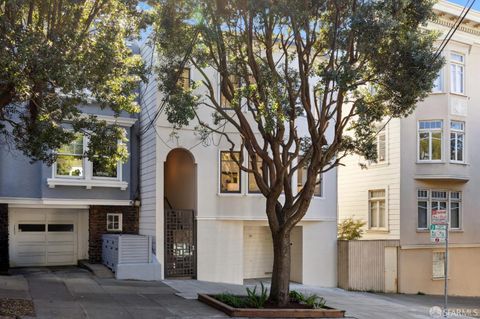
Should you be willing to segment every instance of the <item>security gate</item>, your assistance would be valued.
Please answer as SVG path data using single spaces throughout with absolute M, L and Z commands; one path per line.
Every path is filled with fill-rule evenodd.
M 196 233 L 194 214 L 194 210 L 165 209 L 165 263 L 166 277 L 188 277 L 192 278 L 196 277 L 196 251 L 195 247 Z

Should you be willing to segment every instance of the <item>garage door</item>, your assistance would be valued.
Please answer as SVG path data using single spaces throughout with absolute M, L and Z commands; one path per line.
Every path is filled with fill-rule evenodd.
M 273 246 L 271 234 L 269 228 L 266 226 L 244 226 L 244 279 L 269 277 L 271 275 L 273 264 Z
M 63 265 L 72 265 L 77 263 L 77 231 L 78 213 L 65 210 L 29 209 L 12 209 L 10 213 L 10 260 L 11 266 L 40 266 Z

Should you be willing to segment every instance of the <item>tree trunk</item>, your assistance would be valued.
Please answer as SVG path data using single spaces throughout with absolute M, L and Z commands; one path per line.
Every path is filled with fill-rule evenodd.
M 269 301 L 278 306 L 283 306 L 289 303 L 290 264 L 291 260 L 291 254 L 290 231 L 285 231 L 283 230 L 273 235 L 274 258 Z

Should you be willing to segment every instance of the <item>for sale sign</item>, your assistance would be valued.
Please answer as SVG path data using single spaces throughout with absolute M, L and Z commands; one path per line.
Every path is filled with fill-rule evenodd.
M 438 225 L 447 225 L 448 223 L 448 215 L 446 210 L 432 210 L 431 217 L 431 224 Z
M 447 226 L 449 225 L 438 225 L 432 224 L 430 227 L 430 232 L 431 242 L 434 243 L 445 243 L 447 235 Z

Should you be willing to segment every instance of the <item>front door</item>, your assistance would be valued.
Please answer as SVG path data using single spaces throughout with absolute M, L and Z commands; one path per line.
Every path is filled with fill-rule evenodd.
M 196 251 L 195 246 L 196 230 L 193 210 L 173 209 L 165 209 L 165 277 L 187 277 L 192 278 L 196 277 Z

